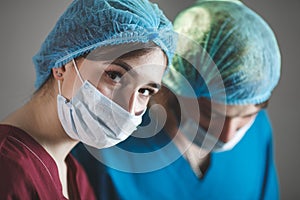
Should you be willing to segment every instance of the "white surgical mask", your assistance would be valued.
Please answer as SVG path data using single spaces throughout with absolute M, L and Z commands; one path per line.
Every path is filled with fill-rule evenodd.
M 181 131 L 189 140 L 205 150 L 216 152 L 221 152 L 228 151 L 235 147 L 238 143 L 243 137 L 254 122 L 254 118 L 244 126 L 237 131 L 233 137 L 229 141 L 225 143 L 219 140 L 211 134 L 206 131 L 201 127 L 192 119 L 187 119 L 182 126 Z M 197 130 L 197 131 L 196 135 L 190 133 L 190 130 Z
M 124 140 L 135 131 L 137 126 L 141 123 L 143 114 L 136 116 L 128 112 L 120 106 L 105 96 L 95 87 L 87 81 L 83 81 L 76 66 L 74 60 L 73 63 L 78 75 L 84 84 L 79 89 L 74 97 L 69 101 L 61 95 L 60 91 L 57 97 L 58 115 L 61 123 L 64 129 L 69 136 L 74 139 L 96 148 L 104 148 L 112 146 Z M 60 83 L 59 88 L 60 90 Z

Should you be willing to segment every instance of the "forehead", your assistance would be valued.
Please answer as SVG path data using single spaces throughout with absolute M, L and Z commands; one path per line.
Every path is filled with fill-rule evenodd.
M 122 60 L 126 61 L 132 65 L 131 67 L 137 67 L 145 65 L 154 65 L 161 66 L 165 68 L 166 68 L 167 64 L 167 58 L 163 51 L 159 48 L 152 48 L 150 49 L 146 50 L 148 51 L 138 53 L 138 51 L 134 52 L 129 53 L 131 54 L 125 54 L 128 56 L 122 56 L 117 59 Z
M 242 117 L 254 114 L 256 114 L 261 108 L 253 104 L 243 105 L 227 105 L 214 102 L 211 101 L 205 98 L 199 98 L 198 101 L 199 106 L 200 110 L 208 110 L 213 113 L 223 115 L 229 117 Z
M 121 58 L 120 58 L 116 60 L 121 60 L 125 62 L 131 69 L 130 68 L 129 74 L 130 74 L 134 73 L 135 75 L 136 80 L 140 79 L 145 81 L 149 80 L 147 81 L 161 82 L 162 77 L 165 70 L 166 70 L 167 64 L 167 59 L 165 55 L 162 50 L 158 48 L 153 48 L 155 49 L 152 49 L 146 53 L 141 55 L 131 57 Z

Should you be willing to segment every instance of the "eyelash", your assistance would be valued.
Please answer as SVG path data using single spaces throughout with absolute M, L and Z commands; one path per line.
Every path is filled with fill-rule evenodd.
M 138 90 L 139 93 L 145 97 L 146 97 L 152 96 L 156 93 L 155 90 L 148 88 L 142 88 Z M 149 90 L 149 94 L 147 95 L 142 94 L 147 90 L 148 92 Z
M 110 70 L 112 71 L 105 71 L 106 74 L 108 78 L 110 78 L 113 82 L 117 83 L 121 80 L 118 81 L 113 80 L 118 77 L 121 79 L 123 75 L 123 74 L 117 71 Z
M 243 118 L 245 119 L 250 118 L 256 115 L 257 114 L 252 114 L 250 115 L 244 116 Z

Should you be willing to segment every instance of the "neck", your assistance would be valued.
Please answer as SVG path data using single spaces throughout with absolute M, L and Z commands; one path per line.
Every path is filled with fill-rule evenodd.
M 187 139 L 185 136 L 178 127 L 179 127 L 179 123 L 177 118 L 172 113 L 168 113 L 168 118 L 167 120 L 164 128 L 178 149 L 182 154 L 190 165 L 193 171 L 198 178 L 203 178 L 204 174 L 209 166 L 209 152 L 196 145 Z
M 17 127 L 23 130 L 33 137 L 52 157 L 55 161 L 57 165 L 62 165 L 64 162 L 66 157 L 71 150 L 78 142 L 73 140 L 65 133 L 59 121 L 56 107 L 57 107 L 56 103 L 55 98 L 49 99 L 41 98 L 34 96 L 29 102 L 20 108 L 5 119 L 2 123 L 9 124 Z

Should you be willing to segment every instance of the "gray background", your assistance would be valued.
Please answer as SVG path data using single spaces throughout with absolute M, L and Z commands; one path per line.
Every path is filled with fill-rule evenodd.
M 300 161 L 299 157 L 300 149 L 300 134 L 297 130 L 300 120 L 300 111 L 298 103 L 300 97 L 299 92 L 299 78 L 300 68 L 298 60 L 300 57 L 299 45 L 300 27 L 299 23 L 300 15 L 300 2 L 297 0 L 289 0 L 283 1 L 275 0 L 271 1 L 265 0 L 254 1 L 248 0 L 244 0 L 243 2 L 262 16 L 270 25 L 277 36 L 278 41 L 281 48 L 282 58 L 282 75 L 279 85 L 275 90 L 268 109 L 273 124 L 274 132 L 276 162 L 280 181 L 281 199 L 300 199 L 300 176 L 298 171 L 300 168 Z M 0 109 L 0 120 L 17 108 L 29 99 L 34 90 L 35 73 L 31 58 L 39 48 L 41 43 L 47 34 L 51 29 L 60 15 L 72 0 L 29 0 L 25 1 L 9 0 L 1 1 L 0 14 L 0 54 L 1 58 L 0 85 L 1 104 Z M 191 5 L 195 1 L 189 0 L 152 0 L 158 3 L 168 17 L 173 20 L 177 13 L 181 10 Z

